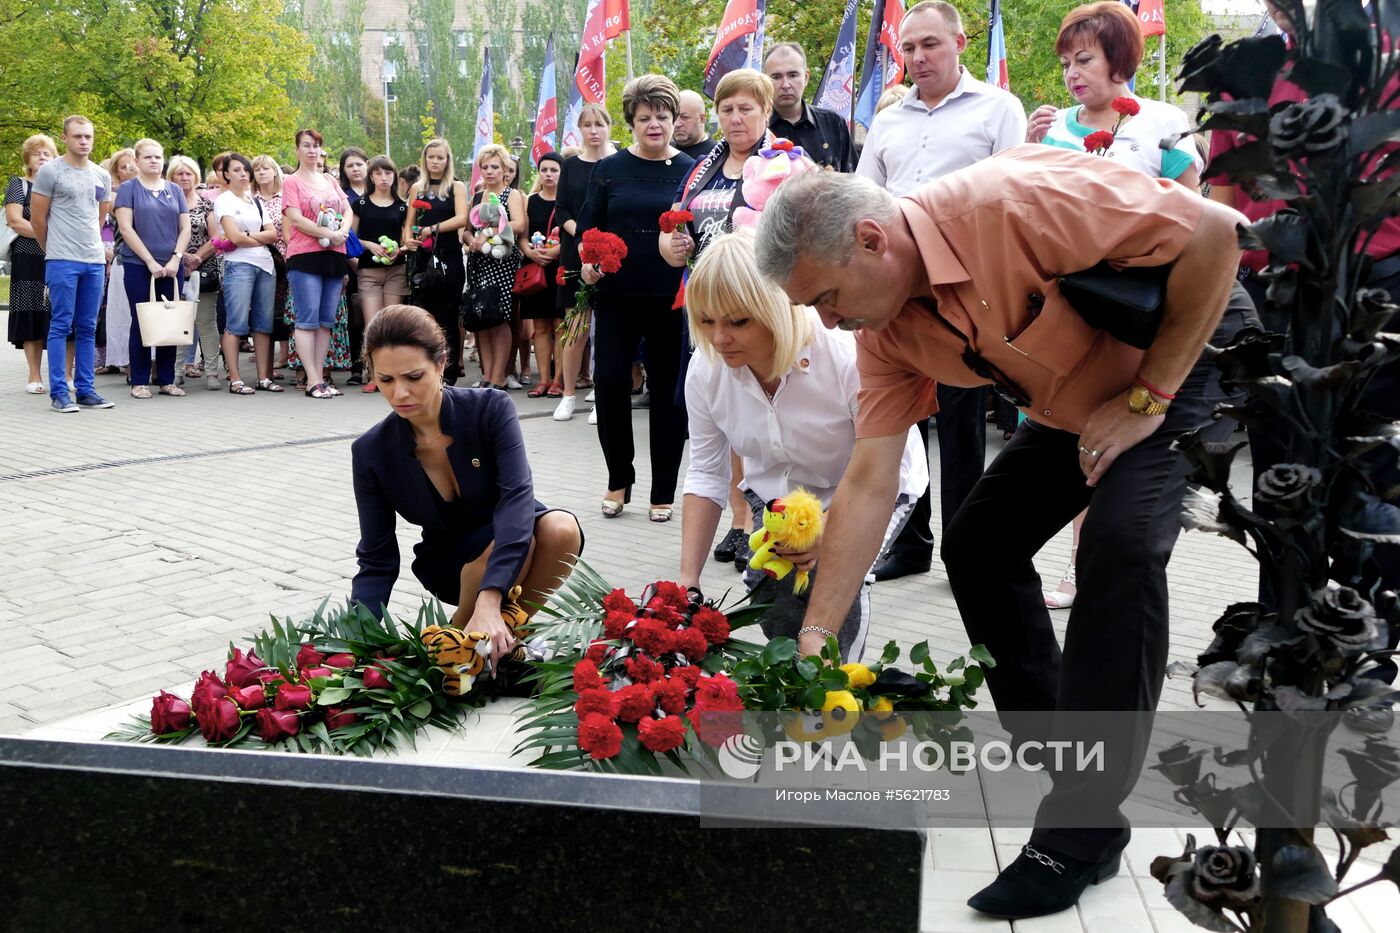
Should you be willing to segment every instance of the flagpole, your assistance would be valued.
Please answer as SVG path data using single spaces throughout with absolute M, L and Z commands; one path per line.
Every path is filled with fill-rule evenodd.
M 1167 88 L 1167 68 L 1166 64 L 1167 52 L 1167 46 L 1165 32 L 1160 36 L 1159 57 L 1159 100 L 1163 102 L 1167 100 L 1166 92 Z
M 626 33 L 626 59 L 627 75 L 628 83 L 632 81 L 634 77 L 632 42 L 631 31 L 629 28 Z

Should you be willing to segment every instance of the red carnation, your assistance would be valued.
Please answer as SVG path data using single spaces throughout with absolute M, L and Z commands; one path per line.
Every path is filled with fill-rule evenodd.
M 231 657 L 226 664 L 225 679 L 229 687 L 242 687 L 256 679 L 256 675 L 267 665 L 251 650 L 245 655 L 240 649 L 235 648 Z
M 200 731 L 207 742 L 220 742 L 230 740 L 240 729 L 240 719 L 238 707 L 227 696 L 212 701 L 206 706 L 197 710 L 197 720 Z
M 577 663 L 573 670 L 573 687 L 576 692 L 581 694 L 590 690 L 604 689 L 606 685 L 599 672 L 597 665 L 586 659 Z
M 324 665 L 328 667 L 347 669 L 354 668 L 356 660 L 354 654 L 344 653 L 340 653 L 331 656 L 324 659 Z M 314 664 L 307 666 L 318 666 Z
M 618 704 L 616 718 L 624 722 L 634 723 L 646 716 L 654 709 L 655 703 L 651 689 L 646 683 L 635 683 L 624 688 L 616 693 Z
M 659 221 L 661 233 L 672 234 L 681 226 L 694 220 L 693 212 L 686 210 L 669 210 L 661 214 Z
M 366 689 L 392 689 L 392 684 L 388 678 L 386 670 L 376 664 L 365 669 L 363 673 L 363 684 Z
M 646 683 L 665 677 L 664 668 L 656 661 L 644 655 L 638 655 L 628 659 L 625 663 L 628 676 L 636 683 Z
M 611 719 L 616 717 L 618 713 L 619 702 L 616 694 L 606 689 L 589 689 L 579 692 L 578 699 L 574 706 L 575 713 L 581 721 L 590 715 L 601 715 Z
M 578 730 L 579 747 L 596 760 L 614 757 L 620 752 L 622 736 L 621 730 L 611 718 L 598 714 L 592 714 L 581 721 Z
M 411 206 L 418 211 L 429 211 L 432 209 L 432 205 L 427 201 L 420 199 L 414 199 Z
M 1086 150 L 1091 153 L 1096 153 L 1106 151 L 1112 146 L 1115 138 L 1113 133 L 1100 130 L 1089 134 L 1084 140 L 1084 145 Z
M 266 743 L 270 743 L 296 735 L 299 731 L 300 723 L 296 713 L 290 711 L 264 708 L 257 712 L 257 725 L 261 736 Z
M 601 667 L 613 650 L 612 646 L 602 639 L 598 639 L 591 643 L 584 657 L 597 666 Z
M 710 607 L 706 606 L 697 610 L 692 618 L 691 623 L 693 627 L 701 631 L 706 639 L 712 646 L 722 644 L 730 638 L 730 628 L 726 615 Z
M 277 710 L 297 710 L 309 708 L 312 702 L 312 691 L 309 686 L 299 685 L 285 685 L 278 689 L 274 705 Z
M 676 583 L 668 581 L 659 581 L 655 584 L 656 590 L 648 604 L 648 608 L 657 608 L 658 599 L 662 605 L 668 606 L 678 612 L 685 612 L 689 605 L 689 601 L 686 592 Z
M 634 612 L 636 607 L 623 589 L 618 588 L 611 591 L 604 599 L 602 605 L 605 610 L 611 612 Z
M 683 613 L 657 599 L 653 599 L 653 606 L 647 610 L 651 617 L 664 624 L 665 628 L 672 629 L 678 628 L 686 621 Z
M 673 677 L 668 679 L 654 681 L 649 684 L 656 705 L 669 714 L 678 714 L 685 711 L 688 687 L 684 680 Z
M 325 712 L 325 724 L 328 730 L 333 730 L 353 724 L 359 720 L 358 716 L 342 707 L 326 707 Z
M 191 717 L 191 706 L 181 698 L 162 690 L 158 696 L 153 698 L 151 713 L 151 730 L 156 736 L 188 729 Z
M 680 681 L 686 686 L 687 690 L 695 689 L 702 675 L 701 669 L 694 666 L 684 666 L 673 669 L 670 676 L 673 681 Z
M 555 284 L 559 286 L 563 286 L 567 284 L 565 269 L 561 265 L 556 271 Z
M 258 709 L 266 705 L 266 690 L 261 684 L 254 684 L 236 689 L 230 694 L 230 698 L 234 700 L 242 710 L 253 710 Z
M 703 660 L 709 649 L 709 644 L 704 635 L 699 629 L 692 627 L 673 633 L 671 637 L 671 651 L 683 654 L 694 663 Z
M 1132 97 L 1124 96 L 1113 99 L 1111 106 L 1114 111 L 1124 116 L 1136 116 L 1140 111 L 1140 105 L 1136 99 Z
M 311 643 L 305 643 L 301 645 L 296 657 L 295 663 L 298 668 L 313 667 L 320 665 L 325 660 L 325 655 L 317 650 Z
M 628 635 L 634 644 L 649 654 L 658 655 L 665 653 L 669 648 L 671 641 L 670 631 L 663 622 L 653 619 L 640 620 L 629 630 Z
M 617 235 L 596 229 L 584 231 L 579 248 L 580 263 L 596 265 L 603 273 L 615 273 L 620 270 L 621 262 L 626 256 L 628 251 L 625 242 Z
M 634 620 L 634 606 L 627 611 L 609 611 L 604 617 L 604 638 L 611 640 L 616 640 L 627 636 L 628 627 Z
M 661 719 L 642 719 L 638 725 L 639 740 L 644 747 L 655 753 L 663 753 L 674 749 L 684 744 L 686 729 L 685 721 L 681 717 L 674 715 L 669 715 Z

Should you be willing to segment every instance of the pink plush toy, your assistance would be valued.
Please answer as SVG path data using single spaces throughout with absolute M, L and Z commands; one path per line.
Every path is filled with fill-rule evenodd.
M 785 139 L 778 139 L 769 147 L 761 149 L 757 154 L 748 158 L 743 167 L 743 195 L 746 205 L 736 209 L 732 217 L 735 228 L 756 227 L 762 210 L 767 201 L 783 182 L 805 172 L 818 170 L 816 164 L 806 156 L 802 148 Z

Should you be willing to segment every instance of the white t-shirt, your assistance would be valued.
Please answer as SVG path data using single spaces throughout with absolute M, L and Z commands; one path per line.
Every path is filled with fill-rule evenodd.
M 1164 138 L 1188 131 L 1189 124 L 1184 113 L 1176 107 L 1162 102 L 1133 96 L 1140 106 L 1140 112 L 1124 121 L 1111 146 L 1103 157 L 1117 160 L 1122 164 L 1139 170 L 1151 177 L 1175 179 L 1193 166 L 1199 171 L 1203 169 L 1203 161 L 1191 136 L 1182 137 L 1170 150 L 1160 149 L 1159 142 Z M 1082 107 L 1076 106 L 1058 110 L 1043 143 L 1084 153 L 1084 140 L 1095 130 L 1080 123 L 1077 118 Z
M 269 221 L 255 202 L 241 199 L 231 191 L 225 191 L 217 197 L 214 203 L 215 223 L 218 231 L 215 236 L 227 239 L 222 222 L 224 217 L 232 217 L 237 228 L 246 234 L 257 233 Z M 254 247 L 239 247 L 224 255 L 225 263 L 248 263 L 271 274 L 275 274 L 275 267 L 268 247 L 261 245 Z

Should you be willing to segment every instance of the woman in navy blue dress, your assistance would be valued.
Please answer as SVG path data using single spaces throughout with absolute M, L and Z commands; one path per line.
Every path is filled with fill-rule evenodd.
M 351 599 L 379 615 L 388 601 L 401 566 L 395 527 L 398 515 L 423 529 L 411 568 L 418 581 L 441 602 L 457 606 L 451 625 L 491 637 L 493 669 L 516 646 L 515 635 L 503 617 L 541 605 L 569 574 L 583 547 L 583 532 L 572 513 L 548 508 L 535 498 L 532 477 L 513 403 L 502 390 L 444 387 L 441 376 L 449 358 L 445 336 L 429 312 L 408 304 L 381 309 L 365 332 L 364 351 L 380 392 L 395 411 L 352 444 L 354 486 L 361 537 L 356 552 L 359 569 L 353 581 Z M 513 606 L 508 595 L 516 585 L 523 590 Z

